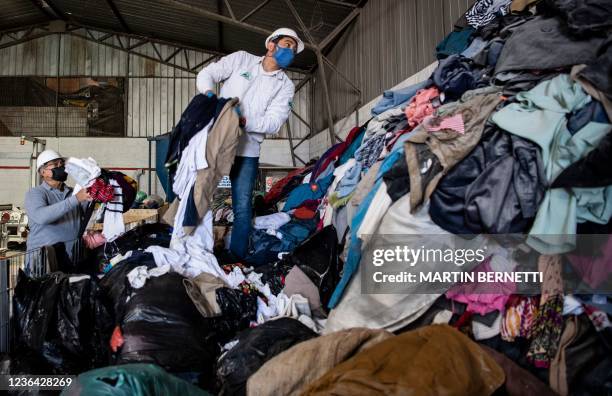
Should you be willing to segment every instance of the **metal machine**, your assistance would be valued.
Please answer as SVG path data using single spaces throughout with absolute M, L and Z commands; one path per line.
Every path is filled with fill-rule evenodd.
M 25 212 L 11 204 L 0 204 L 0 253 L 2 253 L 8 249 L 10 241 L 20 244 L 25 243 L 27 238 L 27 227 L 28 219 Z

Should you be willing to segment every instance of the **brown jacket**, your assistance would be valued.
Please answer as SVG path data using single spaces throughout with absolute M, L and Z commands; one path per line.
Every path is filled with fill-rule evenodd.
M 455 165 L 468 155 L 480 140 L 485 124 L 491 113 L 501 100 L 499 93 L 475 95 L 464 102 L 457 105 L 453 104 L 454 110 L 448 112 L 444 117 L 461 114 L 463 119 L 465 130 L 465 134 L 460 134 L 454 131 L 444 129 L 429 133 L 422 124 L 416 127 L 404 144 L 410 180 L 410 190 L 411 210 L 413 214 L 423 201 L 427 200 L 433 192 L 441 178 Z M 464 99 L 470 96 L 465 94 Z
M 393 337 L 393 334 L 384 330 L 378 330 L 362 328 L 355 328 L 329 334 L 300 343 L 283 352 L 264 364 L 255 374 L 250 377 L 247 383 L 247 395 L 255 395 L 259 396 L 270 395 L 298 395 L 303 387 L 322 376 L 329 370 L 358 353 L 388 338 Z
M 490 395 L 504 383 L 504 371 L 491 357 L 465 335 L 450 326 L 444 325 L 432 325 L 387 339 L 365 350 L 335 367 L 305 389 L 303 395 L 400 395 L 422 396 L 438 394 L 451 395 Z
M 225 175 L 229 175 L 235 156 L 239 138 L 243 132 L 239 125 L 239 118 L 234 109 L 238 104 L 238 98 L 233 98 L 224 105 L 208 135 L 206 145 L 206 159 L 209 167 L 198 171 L 194 187 L 194 199 L 198 214 L 198 218 L 202 219 L 209 209 L 212 201 L 213 195 L 221 178 Z M 175 199 L 162 219 L 169 224 L 173 224 L 179 201 Z M 193 227 L 186 227 L 185 232 L 189 233 L 193 231 Z

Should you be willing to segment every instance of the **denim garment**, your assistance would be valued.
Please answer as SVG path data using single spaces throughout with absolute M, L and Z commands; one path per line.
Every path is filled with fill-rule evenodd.
M 393 91 L 392 90 L 384 91 L 381 99 L 370 112 L 375 116 L 381 114 L 388 110 L 399 106 L 406 103 L 415 95 L 418 90 L 426 88 L 432 84 L 431 80 L 428 80 L 403 88 Z
M 247 252 L 249 238 L 252 226 L 252 198 L 255 182 L 257 176 L 259 157 L 248 157 L 236 156 L 230 172 L 230 177 L 232 192 L 232 203 L 234 216 L 234 220 L 231 234 L 230 249 L 233 254 L 240 258 L 245 257 Z

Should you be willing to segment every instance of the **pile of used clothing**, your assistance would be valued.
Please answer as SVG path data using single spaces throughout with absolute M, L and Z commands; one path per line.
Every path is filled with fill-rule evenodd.
M 234 217 L 232 206 L 231 189 L 217 189 L 214 193 L 213 199 L 211 207 L 213 212 L 213 225 L 232 225 Z
M 172 134 L 167 162 L 177 198 L 164 218 L 173 228 L 159 224 L 139 227 L 95 248 L 93 256 L 101 273 L 83 279 L 54 274 L 37 281 L 22 277 L 16 291 L 15 312 L 22 334 L 18 339 L 22 354 L 15 357 L 15 372 L 37 365 L 59 372 L 99 368 L 79 376 L 74 394 L 101 386 L 106 392 L 147 389 L 146 394 L 200 393 L 267 395 L 288 394 L 448 394 L 459 395 L 526 394 L 599 395 L 612 393 L 612 301 L 609 290 L 612 256 L 612 171 L 609 165 L 612 145 L 612 38 L 612 9 L 605 0 L 477 0 L 436 49 L 439 64 L 429 79 L 401 90 L 385 92 L 368 122 L 349 131 L 346 140 L 333 146 L 318 159 L 280 179 L 259 202 L 262 214 L 255 218 L 248 257 L 241 263 L 220 263 L 213 251 L 213 223 L 221 206 L 212 198 L 220 177 L 228 173 L 240 132 L 234 100 L 198 95 L 192 100 Z M 518 234 L 524 258 L 504 255 L 502 237 L 484 260 L 465 266 L 464 271 L 507 272 L 533 261 L 543 278 L 528 294 L 513 282 L 497 282 L 493 291 L 479 294 L 471 283 L 452 284 L 443 290 L 422 292 L 417 286 L 400 294 L 369 294 L 361 291 L 366 249 L 373 235 L 426 236 L 437 239 L 458 235 L 474 238 Z M 90 319 L 96 329 L 73 329 L 69 338 L 60 330 L 76 315 Z M 575 270 L 589 289 L 566 288 L 568 268 Z M 584 234 L 602 234 L 588 249 L 576 249 Z M 77 292 L 80 303 L 68 304 Z M 55 309 L 47 301 L 59 301 Z

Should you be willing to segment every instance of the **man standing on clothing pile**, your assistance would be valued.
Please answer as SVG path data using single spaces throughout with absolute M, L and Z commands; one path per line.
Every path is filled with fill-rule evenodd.
M 295 55 L 304 49 L 304 43 L 291 28 L 279 28 L 266 39 L 265 44 L 267 51 L 264 56 L 256 56 L 243 51 L 239 51 L 224 57 L 201 70 L 197 77 L 197 88 L 200 93 L 212 96 L 215 83 L 223 82 L 219 95 L 226 98 L 237 97 L 241 104 L 239 112 L 241 126 L 246 133 L 241 136 L 232 168 L 230 174 L 234 219 L 231 236 L 230 250 L 236 259 L 243 259 L 247 253 L 249 237 L 252 227 L 252 196 L 259 163 L 260 145 L 266 134 L 276 134 L 287 119 L 290 113 L 295 90 L 294 84 L 284 71 L 292 62 Z

